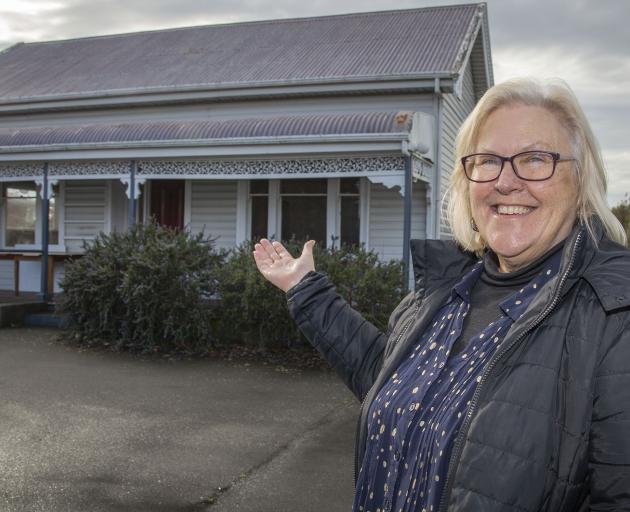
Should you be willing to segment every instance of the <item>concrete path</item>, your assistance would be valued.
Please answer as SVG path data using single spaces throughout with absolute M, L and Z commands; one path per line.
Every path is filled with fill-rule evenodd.
M 352 500 L 353 443 L 358 404 L 335 375 L 317 371 L 287 371 L 281 368 L 210 361 L 170 361 L 80 350 L 55 342 L 56 331 L 32 329 L 1 329 L 0 334 L 0 509 L 4 512 L 123 512 L 254 511 L 259 512 L 310 511 L 349 512 Z

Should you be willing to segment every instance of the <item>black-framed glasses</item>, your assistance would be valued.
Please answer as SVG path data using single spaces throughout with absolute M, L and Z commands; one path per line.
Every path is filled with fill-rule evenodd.
M 569 161 L 575 161 L 575 158 L 561 157 L 559 153 L 543 151 L 525 151 L 509 157 L 505 157 L 489 153 L 478 153 L 464 156 L 461 160 L 466 176 L 470 181 L 481 183 L 493 181 L 498 179 L 504 167 L 505 162 L 510 162 L 515 173 L 519 178 L 528 181 L 542 181 L 550 179 L 554 173 L 558 162 Z

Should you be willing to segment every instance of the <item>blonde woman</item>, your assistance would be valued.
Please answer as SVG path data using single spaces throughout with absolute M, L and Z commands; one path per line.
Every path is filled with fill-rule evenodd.
M 309 241 L 298 259 L 292 258 L 280 243 L 261 240 L 253 253 L 259 269 L 268 280 L 287 293 L 289 309 L 303 332 L 329 361 L 362 403 L 357 437 L 354 511 L 565 512 L 595 510 L 630 511 L 630 253 L 625 247 L 625 232 L 607 207 L 605 176 L 599 150 L 587 121 L 573 93 L 564 82 L 520 79 L 497 84 L 485 94 L 460 130 L 448 203 L 454 241 L 412 241 L 418 279 L 416 291 L 408 295 L 391 315 L 389 333 L 381 333 L 341 299 L 325 276 L 316 272 Z

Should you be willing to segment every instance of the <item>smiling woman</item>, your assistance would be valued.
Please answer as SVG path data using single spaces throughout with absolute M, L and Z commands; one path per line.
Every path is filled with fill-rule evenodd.
M 309 340 L 330 362 L 362 403 L 356 448 L 356 491 L 353 511 L 566 512 L 597 510 L 630 510 L 630 252 L 624 246 L 625 232 L 606 204 L 606 180 L 597 145 L 578 102 L 565 82 L 517 79 L 489 88 L 460 130 L 449 196 L 449 216 L 456 242 L 423 240 L 412 245 L 418 287 L 392 313 L 388 334 L 382 334 L 342 300 L 324 274 L 316 272 L 310 240 L 299 258 L 293 258 L 280 243 L 262 239 L 253 252 L 259 270 L 269 281 L 287 293 L 290 312 Z
M 487 177 L 493 179 L 481 182 L 471 181 L 469 191 L 472 216 L 478 228 L 479 235 L 496 254 L 502 271 L 514 271 L 539 257 L 556 244 L 567 237 L 577 218 L 577 178 L 571 160 L 565 159 L 559 164 L 548 151 L 557 151 L 564 155 L 570 155 L 572 150 L 568 135 L 558 119 L 544 107 L 517 105 L 501 107 L 488 116 L 480 133 L 476 151 L 495 155 L 516 154 L 521 156 L 498 168 L 496 175 Z M 489 165 L 487 156 L 485 160 L 471 162 L 467 166 L 474 174 L 478 172 L 482 174 Z M 491 155 L 490 161 L 498 160 Z M 528 178 L 523 174 L 528 169 Z M 560 166 L 560 172 L 553 171 Z

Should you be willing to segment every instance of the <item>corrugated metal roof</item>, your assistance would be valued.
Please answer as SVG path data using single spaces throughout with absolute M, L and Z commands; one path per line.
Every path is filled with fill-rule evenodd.
M 218 140 L 236 138 L 280 137 L 297 136 L 408 133 L 411 127 L 412 112 L 370 112 L 366 113 L 286 116 L 267 118 L 256 118 L 229 120 L 150 122 L 119 124 L 90 124 L 75 126 L 4 128 L 0 129 L 0 148 L 31 146 L 112 143 L 120 142 L 163 141 L 189 141 Z
M 463 50 L 481 4 L 463 5 L 297 19 L 230 24 L 17 45 L 0 54 L 0 102 L 12 99 L 155 89 L 173 89 L 199 86 L 218 87 L 234 84 L 241 86 L 264 83 L 297 83 L 328 80 L 428 75 L 457 72 L 458 58 Z

